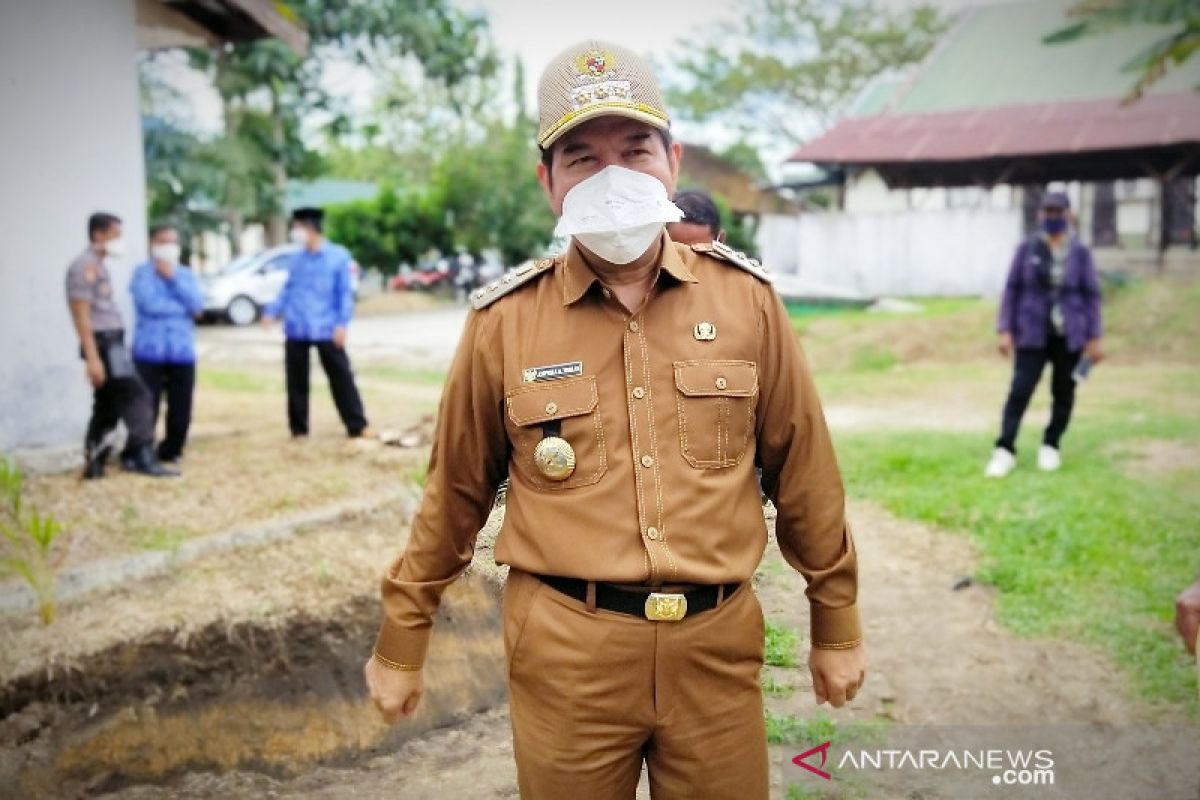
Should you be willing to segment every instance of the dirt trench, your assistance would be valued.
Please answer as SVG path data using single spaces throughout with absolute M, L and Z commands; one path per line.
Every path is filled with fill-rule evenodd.
M 476 568 L 446 592 L 425 669 L 428 692 L 417 717 L 394 727 L 384 726 L 366 696 L 361 670 L 378 628 L 380 609 L 375 587 L 382 564 L 396 553 L 395 513 L 383 513 L 303 536 L 294 541 L 206 559 L 190 575 L 163 576 L 135 588 L 80 600 L 66 607 L 60 634 L 67 637 L 112 615 L 139 620 L 141 630 L 132 635 L 113 634 L 96 647 L 71 649 L 69 642 L 47 642 L 48 633 L 29 627 L 3 631 L 4 645 L 43 653 L 8 672 L 0 683 L 0 798 L 79 798 L 142 784 L 147 790 L 166 793 L 183 776 L 245 771 L 283 780 L 322 765 L 346 765 L 395 750 L 405 741 L 502 704 L 505 696 L 498 574 Z M 192 589 L 217 572 L 224 579 L 211 590 L 223 596 L 207 604 Z M 353 553 L 340 562 L 315 557 L 338 547 Z M 293 580 L 281 586 L 271 576 L 290 567 Z M 357 536 L 353 549 L 345 546 L 349 534 Z M 179 622 L 180 606 L 190 619 Z

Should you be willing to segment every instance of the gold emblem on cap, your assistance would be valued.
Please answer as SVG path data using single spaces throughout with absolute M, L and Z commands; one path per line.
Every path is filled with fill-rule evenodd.
M 575 65 L 580 76 L 590 77 L 596 79 L 604 77 L 608 71 L 616 65 L 617 61 L 613 53 L 606 50 L 593 49 L 586 51 L 578 56 L 575 61 Z
M 717 333 L 716 325 L 708 321 L 703 321 L 696 324 L 693 331 L 694 337 L 697 341 L 710 341 L 715 340 Z
M 576 458 L 574 450 L 568 442 L 560 437 L 551 436 L 542 439 L 535 448 L 534 455 L 534 461 L 537 468 L 543 475 L 551 480 L 560 481 L 567 479 L 574 471 L 576 464 Z

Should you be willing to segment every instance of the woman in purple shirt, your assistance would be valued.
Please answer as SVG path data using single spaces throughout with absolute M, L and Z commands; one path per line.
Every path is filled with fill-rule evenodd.
M 1015 442 L 1022 418 L 1048 361 L 1051 365 L 1052 414 L 1037 457 L 1038 468 L 1049 472 L 1061 467 L 1060 440 L 1067 427 L 1073 406 L 1076 380 L 1073 374 L 1082 355 L 1094 363 L 1101 360 L 1101 291 L 1090 250 L 1068 233 L 1069 201 L 1064 192 L 1048 192 L 1043 198 L 1040 212 L 1041 234 L 1022 243 L 1017 249 L 1007 279 L 997 323 L 999 351 L 1007 357 L 1015 351 L 1013 379 L 1003 411 L 1001 431 L 985 473 L 989 477 L 1004 478 L 1016 465 Z

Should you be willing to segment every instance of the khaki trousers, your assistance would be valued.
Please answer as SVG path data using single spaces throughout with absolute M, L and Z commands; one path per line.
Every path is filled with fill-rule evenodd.
M 644 759 L 654 800 L 697 799 L 765 800 L 768 796 L 768 762 L 759 674 L 763 658 L 764 637 L 762 609 L 747 583 L 716 608 L 678 622 L 658 622 L 600 609 L 589 612 L 585 604 L 561 593 L 531 575 L 511 569 L 504 593 L 504 633 L 510 684 L 510 709 L 520 794 L 525 800 L 621 800 L 634 797 Z

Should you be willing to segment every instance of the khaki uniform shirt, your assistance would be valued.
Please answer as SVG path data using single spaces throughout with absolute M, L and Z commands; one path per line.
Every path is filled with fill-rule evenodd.
M 66 292 L 68 301 L 83 300 L 89 302 L 91 329 L 97 333 L 121 330 L 124 326 L 115 300 L 109 272 L 102 259 L 90 245 L 69 265 L 66 277 Z
M 751 578 L 768 541 L 754 465 L 763 468 L 763 486 L 778 508 L 776 531 L 782 554 L 808 581 L 813 643 L 819 647 L 850 647 L 860 641 L 855 550 L 845 521 L 843 487 L 823 414 L 801 349 L 779 297 L 765 280 L 711 254 L 711 245 L 676 245 L 664 234 L 661 270 L 644 305 L 631 316 L 602 285 L 573 244 L 564 256 L 538 264 L 538 276 L 470 315 L 444 387 L 423 499 L 406 549 L 382 581 L 385 618 L 374 651 L 385 664 L 415 670 L 423 664 L 433 615 L 443 590 L 465 570 L 500 481 L 509 477 L 505 519 L 495 546 L 496 561 L 528 572 L 621 583 L 738 583 Z M 549 480 L 535 467 L 534 452 L 548 425 L 557 425 L 576 453 L 576 470 L 564 481 Z

